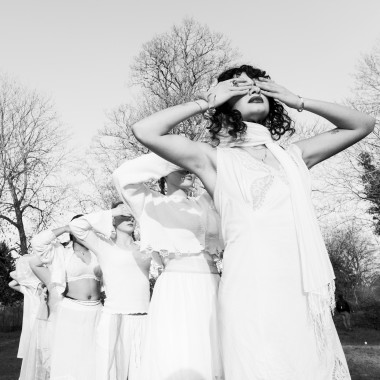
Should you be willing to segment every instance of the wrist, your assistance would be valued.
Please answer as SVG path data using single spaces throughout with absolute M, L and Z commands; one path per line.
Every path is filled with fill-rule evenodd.
M 304 97 L 302 97 L 298 95 L 297 95 L 299 99 L 299 100 L 298 104 L 296 108 L 298 112 L 302 112 L 305 108 L 305 102 L 303 98 Z
M 195 103 L 197 105 L 200 112 L 200 113 L 204 113 L 205 112 L 209 109 L 209 105 L 207 101 L 203 99 L 197 99 L 192 102 Z

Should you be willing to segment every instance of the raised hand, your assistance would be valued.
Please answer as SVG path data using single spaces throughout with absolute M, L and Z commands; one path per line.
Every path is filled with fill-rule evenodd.
M 130 208 L 124 204 L 120 204 L 112 210 L 112 215 L 115 216 L 131 216 L 132 214 Z
M 207 101 L 212 108 L 217 107 L 223 104 L 232 98 L 236 96 L 243 96 L 249 93 L 253 85 L 253 81 L 242 78 L 235 78 L 217 83 L 216 86 L 212 87 L 207 91 L 199 93 L 199 97 Z
M 292 108 L 298 109 L 302 107 L 302 102 L 301 98 L 284 87 L 280 85 L 269 79 L 263 78 L 259 78 L 255 82 L 257 87 L 261 88 L 261 93 L 267 97 L 271 97 L 280 101 Z

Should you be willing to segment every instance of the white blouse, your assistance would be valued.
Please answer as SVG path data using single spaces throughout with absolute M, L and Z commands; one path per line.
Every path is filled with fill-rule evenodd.
M 58 241 L 54 233 L 50 230 L 46 230 L 33 237 L 31 244 L 34 252 L 44 264 L 48 265 L 51 275 L 51 285 L 56 286 L 59 293 L 63 293 L 65 291 L 67 282 L 79 280 L 85 278 L 94 279 L 100 282 L 101 274 L 100 267 L 94 254 L 91 252 L 91 264 L 86 264 L 75 255 L 72 246 L 65 247 Z
M 117 246 L 110 238 L 113 229 L 112 222 L 112 212 L 110 210 L 97 212 L 75 219 L 69 223 L 70 228 L 73 234 L 79 239 L 83 241 L 90 250 L 96 254 L 103 274 L 103 282 L 105 289 L 106 296 L 103 311 L 113 314 L 126 314 L 147 313 L 149 305 L 150 295 L 150 285 L 148 276 L 150 265 L 150 257 L 141 252 L 138 245 L 134 243 L 127 249 L 123 249 Z
M 129 206 L 140 225 L 141 249 L 160 252 L 164 256 L 171 254 L 180 255 L 198 254 L 204 252 L 213 255 L 219 255 L 223 248 L 219 226 L 220 222 L 211 198 L 206 192 L 198 197 L 184 199 L 173 196 L 166 196 L 149 188 L 143 183 L 152 180 L 156 180 L 176 170 L 182 170 L 177 166 L 152 153 L 124 162 L 113 174 L 114 183 L 122 200 Z

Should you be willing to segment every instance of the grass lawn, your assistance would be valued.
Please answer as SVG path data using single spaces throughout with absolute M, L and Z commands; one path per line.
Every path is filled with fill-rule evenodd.
M 352 378 L 352 380 L 375 380 L 380 379 L 380 330 L 357 328 L 351 332 L 347 332 L 338 326 L 338 331 L 346 356 Z M 16 358 L 20 331 L 14 331 L 16 332 L 0 333 L 0 380 L 17 380 L 19 373 L 21 364 L 21 360 Z
M 0 332 L 0 380 L 17 380 L 19 375 L 21 364 L 21 359 L 16 358 L 18 347 L 19 340 L 20 336 L 20 331 L 16 331 L 12 332 Z
M 350 332 L 348 332 L 338 327 L 338 331 L 344 350 L 352 378 L 352 380 L 375 380 L 380 379 L 380 330 L 357 328 Z

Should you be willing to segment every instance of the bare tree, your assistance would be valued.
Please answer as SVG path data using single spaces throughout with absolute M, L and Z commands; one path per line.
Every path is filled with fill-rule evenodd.
M 51 102 L 35 92 L 29 90 L 4 75 L 0 77 L 0 219 L 3 230 L 11 227 L 17 230 L 19 241 L 19 251 L 22 255 L 27 253 L 28 243 L 26 230 L 28 225 L 37 229 L 51 218 L 56 206 L 63 198 L 65 191 L 64 187 L 58 185 L 59 179 L 57 175 L 67 159 L 67 154 L 64 148 L 65 137 L 59 124 Z
M 358 304 L 358 294 L 365 288 L 370 288 L 376 278 L 378 278 L 379 272 L 378 248 L 363 231 L 359 224 L 353 224 L 331 229 L 325 237 L 327 248 L 335 271 L 337 291 L 346 294 L 355 299 Z
M 170 32 L 159 35 L 143 45 L 142 50 L 135 59 L 131 69 L 131 83 L 137 86 L 143 90 L 145 107 L 153 111 L 169 107 L 192 99 L 196 93 L 205 88 L 209 88 L 213 80 L 228 66 L 240 56 L 237 50 L 232 48 L 230 42 L 223 34 L 210 31 L 207 25 L 203 25 L 192 19 L 184 19 L 180 25 L 174 25 Z M 195 117 L 183 123 L 176 129 L 174 133 L 182 133 L 192 139 L 200 139 L 205 125 L 201 117 Z
M 133 106 L 128 104 L 122 105 L 108 114 L 108 122 L 95 139 L 92 149 L 92 155 L 94 159 L 87 172 L 87 177 L 93 184 L 99 196 L 101 203 L 107 203 L 116 196 L 110 185 L 110 174 L 123 160 L 134 158 L 149 151 L 134 139 L 131 127 L 135 122 L 157 111 L 179 103 L 191 100 L 196 93 L 205 88 L 209 87 L 215 77 L 235 60 L 239 55 L 237 51 L 232 48 L 230 42 L 223 34 L 210 31 L 208 27 L 197 22 L 192 19 L 186 19 L 179 25 L 173 26 L 169 32 L 161 34 L 144 44 L 141 51 L 135 58 L 131 68 L 130 84 L 139 90 L 139 94 Z M 173 133 L 181 133 L 194 140 L 202 139 L 205 134 L 205 121 L 200 115 L 181 123 Z

